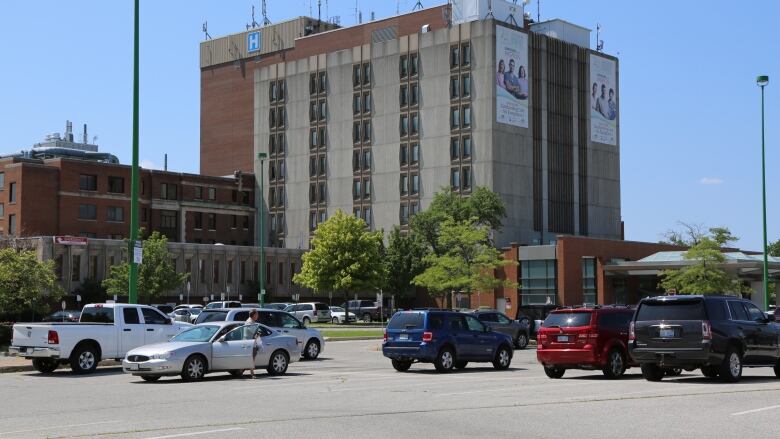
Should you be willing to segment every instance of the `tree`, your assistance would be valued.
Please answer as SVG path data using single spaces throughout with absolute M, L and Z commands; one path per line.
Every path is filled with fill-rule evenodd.
M 99 303 L 103 302 L 107 299 L 106 294 L 106 288 L 98 281 L 94 279 L 85 279 L 81 284 L 74 292 L 81 296 L 81 302 L 86 304 L 91 303 Z
M 513 263 L 504 259 L 498 250 L 488 242 L 489 226 L 478 224 L 475 218 L 459 221 L 449 218 L 441 224 L 438 246 L 448 250 L 443 255 L 430 254 L 424 260 L 428 267 L 413 279 L 413 283 L 427 289 L 433 295 L 441 295 L 447 292 L 462 292 L 469 294 L 475 291 L 490 290 L 503 286 L 512 286 L 513 281 L 495 278 L 495 269 Z
M 721 252 L 719 242 L 712 238 L 704 236 L 684 254 L 684 259 L 696 261 L 695 264 L 678 269 L 663 271 L 661 275 L 662 279 L 660 285 L 666 290 L 676 290 L 678 294 L 708 294 L 741 293 L 747 290 L 740 282 L 732 278 L 716 265 L 725 262 L 725 257 Z
M 684 230 L 673 230 L 671 229 L 664 233 L 664 240 L 660 241 L 662 243 L 688 247 L 692 247 L 700 243 L 704 238 L 708 238 L 715 242 L 719 246 L 724 246 L 732 242 L 738 241 L 740 239 L 733 235 L 729 228 L 720 226 L 707 228 L 705 232 L 705 226 L 701 224 L 691 224 L 683 222 L 677 222 Z
M 35 251 L 23 250 L 19 251 L 9 247 L 0 250 L 0 310 L 7 313 L 18 313 L 26 309 L 43 310 L 44 296 L 48 291 L 50 297 L 59 297 L 62 293 L 54 272 L 54 261 L 50 260 L 45 262 L 38 261 Z
M 388 245 L 386 249 L 384 258 L 387 276 L 384 288 L 390 292 L 402 296 L 408 295 L 413 289 L 412 279 L 424 271 L 425 266 L 423 261 L 428 252 L 422 239 L 415 233 L 402 234 L 398 227 L 394 227 L 388 236 Z
M 777 240 L 769 243 L 767 248 L 767 252 L 769 256 L 778 257 L 780 257 L 780 239 Z
M 137 289 L 139 293 L 139 297 L 146 296 L 147 301 L 151 304 L 152 300 L 163 293 L 179 287 L 187 280 L 189 273 L 177 274 L 171 261 L 167 247 L 167 237 L 154 230 L 143 242 L 142 261 L 138 268 L 138 280 Z M 124 263 L 112 266 L 109 275 L 102 283 L 108 295 L 126 296 L 129 291 L 129 263 Z M 138 234 L 143 237 L 143 229 Z
M 366 231 L 366 223 L 362 220 L 338 210 L 335 215 L 317 227 L 312 243 L 312 248 L 302 256 L 303 263 L 300 272 L 293 277 L 293 282 L 303 287 L 310 288 L 316 293 L 327 291 L 342 292 L 348 306 L 349 294 L 360 291 L 371 291 L 381 288 L 386 279 L 386 267 L 382 260 L 383 246 L 383 235 L 380 231 L 372 232 Z

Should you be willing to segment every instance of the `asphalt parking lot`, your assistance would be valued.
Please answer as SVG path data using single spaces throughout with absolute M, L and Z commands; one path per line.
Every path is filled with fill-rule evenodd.
M 637 369 L 630 369 L 625 378 L 617 381 L 605 381 L 600 372 L 568 371 L 562 380 L 550 380 L 536 362 L 534 350 L 517 351 L 509 371 L 494 371 L 491 364 L 470 364 L 467 370 L 444 375 L 436 373 L 431 365 L 414 365 L 408 373 L 396 373 L 379 351 L 378 341 L 330 342 L 320 360 L 292 364 L 286 376 L 272 378 L 262 373 L 257 380 L 231 378 L 226 374 L 209 375 L 203 382 L 186 383 L 174 377 L 152 384 L 122 373 L 119 368 L 103 368 L 91 376 L 73 376 L 66 369 L 46 376 L 33 372 L 0 374 L 0 438 L 76 437 L 145 438 L 317 437 L 322 438 L 364 437 L 379 438 L 420 437 L 474 438 L 647 437 L 766 437 L 777 435 L 776 419 L 780 414 L 780 382 L 770 369 L 746 369 L 741 383 L 725 384 L 706 379 L 696 371 L 658 383 L 645 382 Z

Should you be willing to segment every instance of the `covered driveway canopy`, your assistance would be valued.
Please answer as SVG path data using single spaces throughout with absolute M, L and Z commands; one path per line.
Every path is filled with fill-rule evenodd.
M 659 252 L 637 261 L 621 261 L 614 264 L 606 265 L 604 269 L 607 276 L 629 276 L 658 275 L 661 271 L 669 269 L 678 269 L 691 265 L 695 265 L 699 261 L 684 259 L 685 251 L 665 251 Z M 724 252 L 725 261 L 715 265 L 736 279 L 753 282 L 762 280 L 763 270 L 763 254 L 746 254 L 742 252 Z M 769 256 L 768 260 L 769 276 L 770 280 L 780 280 L 780 258 Z

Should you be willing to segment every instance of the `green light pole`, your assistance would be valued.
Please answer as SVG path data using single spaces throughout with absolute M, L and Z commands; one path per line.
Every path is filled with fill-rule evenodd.
M 128 302 L 131 304 L 137 304 L 137 291 L 138 267 L 135 261 L 134 254 L 135 244 L 138 238 L 138 179 L 139 170 L 138 166 L 139 158 L 139 0 L 135 0 L 134 17 L 134 65 L 133 100 L 133 124 L 131 186 L 130 221 L 130 237 L 128 251 L 128 258 L 130 266 L 129 283 Z
M 765 162 L 764 107 L 764 89 L 769 81 L 769 77 L 765 75 L 757 76 L 757 84 L 761 89 L 761 127 L 762 159 L 762 186 L 763 208 L 763 276 L 764 300 L 765 310 L 769 310 L 769 296 L 768 273 L 768 257 L 767 234 L 766 207 L 766 193 L 765 170 Z
M 259 218 L 259 225 L 258 230 L 260 253 L 260 258 L 258 270 L 259 285 L 258 302 L 261 308 L 264 304 L 265 293 L 264 282 L 265 278 L 264 239 L 264 161 L 267 156 L 265 152 L 261 152 L 256 155 L 260 161 L 260 184 L 259 182 L 260 194 L 259 205 L 257 210 Z

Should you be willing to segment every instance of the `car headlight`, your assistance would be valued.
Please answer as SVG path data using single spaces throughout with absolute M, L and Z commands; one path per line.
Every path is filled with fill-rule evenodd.
M 151 359 L 164 360 L 165 360 L 171 357 L 173 353 L 169 352 L 165 352 L 165 353 L 154 354 L 150 356 Z

